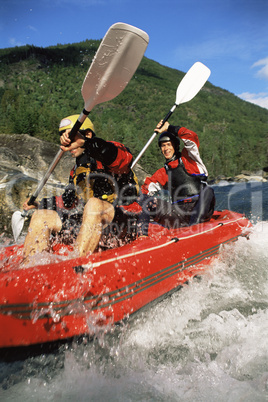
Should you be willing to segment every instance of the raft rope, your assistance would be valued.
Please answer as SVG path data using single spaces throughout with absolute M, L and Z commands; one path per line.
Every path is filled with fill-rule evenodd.
M 207 233 L 225 225 L 226 225 L 240 221 L 242 219 L 247 219 L 244 217 L 240 217 L 236 219 L 231 221 L 225 222 L 221 222 L 216 226 L 201 232 L 200 232 L 190 235 L 178 238 L 176 237 L 165 243 L 157 246 L 142 250 L 119 256 L 115 257 L 102 261 L 93 263 L 90 268 L 93 268 L 98 267 L 105 264 L 117 261 L 134 256 L 136 256 L 142 254 L 159 249 L 159 248 L 166 247 L 174 243 L 191 238 L 199 236 L 199 235 Z

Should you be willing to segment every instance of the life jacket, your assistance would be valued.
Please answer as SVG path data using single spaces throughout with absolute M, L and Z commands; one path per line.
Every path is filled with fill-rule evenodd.
M 44 198 L 40 201 L 39 206 L 40 209 L 51 209 L 59 211 L 62 210 L 73 210 L 83 206 L 87 202 L 89 198 L 93 196 L 92 185 L 88 185 L 90 182 L 90 175 L 91 171 L 95 169 L 96 164 L 95 161 L 90 159 L 90 161 L 86 162 L 82 160 L 83 163 L 78 165 L 76 164 L 71 171 L 69 178 L 69 182 L 61 196 L 55 196 L 48 198 Z
M 85 204 L 92 196 L 106 201 L 112 203 L 116 202 L 117 204 L 124 205 L 128 205 L 136 200 L 139 190 L 138 180 L 134 172 L 131 169 L 128 173 L 118 174 L 111 172 L 108 168 L 103 166 L 101 162 L 92 160 L 91 162 L 74 168 L 71 173 L 68 187 L 65 191 L 65 194 L 71 194 L 74 190 L 80 202 L 81 201 Z M 65 204 L 69 197 L 65 197 L 66 199 Z
M 138 180 L 136 174 L 131 170 L 127 173 L 115 173 L 109 170 L 109 168 L 103 165 L 101 162 L 97 161 L 97 167 L 95 172 L 91 173 L 90 178 L 91 180 L 94 179 L 93 190 L 94 197 L 96 197 L 107 201 L 111 203 L 115 202 L 119 205 L 128 205 L 135 201 L 138 195 L 139 189 Z
M 93 197 L 93 190 L 92 188 L 93 184 L 93 180 L 89 178 L 93 167 L 89 164 L 86 166 L 80 166 L 76 168 L 73 177 L 73 182 L 76 192 L 77 197 L 82 201 L 85 203 L 89 200 L 89 198 Z
M 87 154 L 83 154 L 76 160 L 76 164 L 70 172 L 69 183 L 66 187 L 64 193 L 60 196 L 54 196 L 49 198 L 45 198 L 40 201 L 40 209 L 67 210 L 77 210 L 85 205 L 90 198 L 95 197 L 113 203 L 115 202 L 119 205 L 129 205 L 136 201 L 139 191 L 138 179 L 132 169 L 127 173 L 116 174 L 110 171 L 108 167 L 104 167 L 101 162 L 96 161 L 92 158 L 88 158 Z
M 172 201 L 175 202 L 179 200 L 198 195 L 200 193 L 202 182 L 204 179 L 204 175 L 192 175 L 187 172 L 185 168 L 181 158 L 180 158 L 173 161 L 165 164 L 165 167 L 168 178 L 167 184 L 164 187 L 165 190 L 168 190 L 171 195 Z

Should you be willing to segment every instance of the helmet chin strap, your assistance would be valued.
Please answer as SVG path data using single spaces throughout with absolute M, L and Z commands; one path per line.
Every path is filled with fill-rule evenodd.
M 168 163 L 175 160 L 176 158 L 177 160 L 177 157 L 175 153 L 174 153 L 172 157 L 168 159 L 166 159 L 166 163 Z
M 181 152 L 177 151 L 179 152 L 174 152 L 173 156 L 171 158 L 167 159 L 166 158 L 166 162 L 164 163 L 168 163 L 175 160 L 180 158 L 181 156 Z

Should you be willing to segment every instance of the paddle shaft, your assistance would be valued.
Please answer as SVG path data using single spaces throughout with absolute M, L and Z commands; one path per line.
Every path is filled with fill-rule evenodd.
M 154 139 L 157 136 L 158 132 L 154 132 L 153 134 L 146 144 L 140 152 L 136 158 L 133 162 L 131 166 L 131 170 L 135 166 L 141 157 L 147 149 Z M 161 125 L 160 128 L 163 127 L 164 124 L 170 117 L 175 110 L 177 106 L 175 103 L 173 106 L 167 114 L 163 120 Z
M 197 61 L 189 70 L 185 75 L 180 83 L 177 88 L 176 97 L 175 103 L 163 120 L 163 122 L 160 129 L 169 118 L 175 110 L 178 105 L 190 101 L 199 92 L 207 80 L 210 74 L 210 70 L 203 64 Z M 133 168 L 152 142 L 158 133 L 155 131 L 139 154 L 130 167 Z
M 39 183 L 37 188 L 28 201 L 28 205 L 33 205 L 36 200 L 36 199 L 41 191 L 45 185 L 47 181 L 59 162 L 62 157 L 64 153 L 64 151 L 60 149 L 56 155 L 42 179 Z M 87 116 L 88 116 L 89 112 L 84 109 L 81 113 L 79 117 L 74 125 L 71 130 L 70 135 L 69 133 L 69 138 L 73 141 L 76 135 Z

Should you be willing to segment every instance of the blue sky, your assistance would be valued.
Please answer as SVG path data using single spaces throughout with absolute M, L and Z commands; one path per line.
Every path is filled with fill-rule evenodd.
M 19 46 L 26 44 L 44 47 L 53 45 L 79 42 L 88 39 L 101 39 L 112 24 L 122 22 L 133 25 L 147 32 L 150 40 L 145 56 L 162 64 L 186 72 L 197 61 L 201 61 L 211 69 L 210 83 L 227 90 L 244 99 L 257 104 L 268 109 L 268 0 L 0 0 L 0 48 Z

